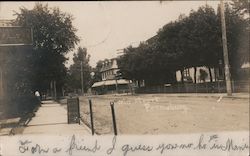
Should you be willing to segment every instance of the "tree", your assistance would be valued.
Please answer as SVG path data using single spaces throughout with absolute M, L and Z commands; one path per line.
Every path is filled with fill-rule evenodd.
M 96 67 L 92 69 L 92 72 L 94 72 L 94 76 L 92 82 L 92 84 L 96 82 L 98 82 L 102 80 L 101 69 L 104 61 L 100 60 L 96 63 Z
M 157 38 L 152 38 L 146 42 L 142 42 L 137 48 L 133 48 L 132 46 L 127 47 L 124 51 L 124 55 L 121 56 L 118 60 L 118 64 L 123 77 L 127 79 L 138 80 L 138 81 L 143 80 L 145 80 L 145 84 L 148 85 L 158 85 L 166 83 L 173 83 L 175 80 L 175 76 L 170 68 L 164 65 L 165 60 L 163 56 L 159 54 L 159 52 L 157 48 Z
M 182 82 L 184 82 L 183 73 L 184 69 L 193 67 L 195 72 L 194 71 L 195 83 L 196 79 L 197 67 L 204 66 L 208 68 L 211 83 L 213 80 L 211 70 L 211 68 L 219 67 L 219 63 L 223 58 L 222 41 L 221 36 L 220 15 L 219 10 L 217 14 L 216 14 L 214 9 L 208 5 L 200 7 L 197 11 L 191 11 L 189 16 L 181 15 L 178 20 L 169 23 L 165 25 L 158 31 L 157 35 L 145 42 L 142 42 L 137 48 L 127 47 L 124 51 L 124 55 L 121 56 L 118 62 L 122 73 L 126 78 L 134 80 L 145 80 L 146 84 L 153 85 L 167 83 L 175 83 L 175 72 L 180 70 L 182 74 Z M 226 13 L 227 27 L 228 40 L 229 56 L 233 78 L 236 79 L 239 74 L 237 72 L 240 68 L 243 62 L 249 61 L 248 57 L 249 43 L 248 45 L 249 38 L 248 36 L 249 28 L 248 24 L 241 15 L 235 13 L 233 9 L 227 5 Z
M 91 77 L 90 72 L 91 74 L 91 68 L 89 64 L 90 55 L 88 53 L 87 55 L 87 50 L 88 49 L 79 47 L 77 50 L 77 53 L 74 53 L 73 60 L 74 63 L 70 66 L 68 74 L 68 79 L 67 86 L 70 91 L 76 90 L 80 90 L 81 88 L 81 66 L 82 64 L 83 78 L 83 85 L 85 93 L 87 90 L 91 85 Z
M 31 89 L 33 90 L 37 89 L 44 92 L 49 88 L 49 83 L 53 80 L 57 82 L 57 88 L 61 89 L 65 81 L 66 72 L 66 68 L 64 64 L 67 59 L 65 55 L 74 48 L 77 43 L 78 43 L 79 39 L 76 35 L 76 30 L 72 24 L 73 17 L 67 13 L 61 12 L 59 8 L 49 8 L 47 4 L 45 5 L 38 3 L 36 3 L 33 9 L 29 10 L 25 8 L 20 8 L 20 13 L 16 13 L 17 17 L 15 21 L 15 25 L 20 25 L 26 27 L 32 27 L 33 31 L 33 47 L 32 51 L 28 54 L 27 58 L 30 64 L 28 71 L 32 71 L 31 78 Z
M 218 61 L 223 58 L 221 57 L 223 56 L 222 52 L 222 48 L 220 42 L 221 38 L 221 34 L 219 33 L 220 27 L 218 21 L 217 15 L 215 13 L 214 9 L 206 5 L 207 6 L 201 7 L 195 12 L 192 12 L 189 17 L 193 22 L 194 23 L 193 28 L 191 34 L 194 34 L 195 36 L 196 37 L 192 38 L 193 43 L 190 44 L 198 45 L 196 51 L 197 52 L 193 55 L 198 55 L 196 67 L 200 66 L 204 66 L 208 67 L 209 71 L 210 79 L 211 83 L 213 79 L 212 80 L 211 68 L 219 67 L 218 66 Z
M 249 17 L 250 1 L 248 0 L 233 0 L 233 2 L 231 4 L 233 8 L 234 12 L 235 13 L 239 15 L 244 15 L 248 14 L 247 17 L 248 15 L 248 19 Z
M 242 79 L 239 72 L 241 71 L 241 67 L 243 63 L 245 63 L 249 62 L 249 18 L 244 18 L 244 16 L 238 12 L 240 11 L 238 6 L 234 6 L 235 2 L 230 5 L 227 3 L 225 5 L 225 15 L 227 32 L 228 48 L 229 57 L 230 71 L 233 80 L 237 80 Z M 217 15 L 220 20 L 220 9 L 218 6 L 218 11 Z M 247 3 L 241 3 L 243 4 L 247 4 Z M 221 34 L 221 29 L 220 32 Z M 249 5 L 249 1 L 248 4 Z

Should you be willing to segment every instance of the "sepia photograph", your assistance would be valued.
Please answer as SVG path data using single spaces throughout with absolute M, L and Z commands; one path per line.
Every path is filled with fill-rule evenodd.
M 250 21 L 249 12 L 250 4 L 249 0 L 200 0 L 194 1 L 168 0 L 164 1 L 44 1 L 0 1 L 0 156 L 49 155 L 78 155 L 153 156 L 209 155 L 214 156 L 249 156 L 249 79 L 250 64 L 249 55 L 249 42 Z

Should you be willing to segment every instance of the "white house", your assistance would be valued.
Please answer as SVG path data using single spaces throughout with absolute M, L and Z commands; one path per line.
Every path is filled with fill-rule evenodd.
M 102 80 L 102 81 L 94 83 L 92 86 L 92 90 L 96 92 L 98 94 L 113 93 L 129 92 L 130 88 L 130 81 L 128 80 L 119 78 L 118 72 L 119 70 L 116 58 L 113 58 L 106 61 L 104 61 L 100 72 L 101 72 Z

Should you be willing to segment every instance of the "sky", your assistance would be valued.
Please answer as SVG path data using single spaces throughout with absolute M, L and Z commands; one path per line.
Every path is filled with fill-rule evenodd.
M 157 1 L 95 1 L 82 2 L 78 1 L 72 2 L 41 2 L 44 3 L 48 3 L 49 7 L 59 7 L 61 11 L 71 14 L 74 18 L 73 25 L 77 30 L 76 34 L 80 37 L 81 41 L 76 47 L 86 47 L 88 52 L 90 55 L 90 66 L 95 67 L 97 61 L 107 58 L 114 58 L 121 54 L 121 49 L 128 47 L 129 45 L 136 46 L 142 41 L 144 41 L 156 35 L 158 30 L 166 24 L 177 19 L 180 14 L 188 15 L 192 9 L 197 10 L 199 6 L 207 4 L 216 9 L 220 1 L 208 1 L 165 1 L 161 2 Z M 36 2 L 4 2 L 0 1 L 0 19 L 13 19 L 15 18 L 13 10 L 19 12 L 19 7 L 25 7 L 31 10 Z M 69 60 L 66 64 L 67 68 L 72 62 L 73 53 L 76 52 L 76 49 L 67 54 Z

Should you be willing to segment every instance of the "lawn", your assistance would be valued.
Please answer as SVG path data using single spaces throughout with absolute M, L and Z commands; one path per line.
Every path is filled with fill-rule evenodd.
M 222 98 L 220 99 L 213 97 L 198 97 L 194 96 L 190 97 L 186 96 L 170 96 L 167 94 L 146 94 L 142 95 L 126 95 L 122 96 L 108 95 L 85 97 L 80 97 L 80 107 L 82 118 L 87 125 L 90 125 L 90 119 L 88 99 L 91 99 L 93 104 L 93 109 L 94 127 L 97 134 L 113 134 L 112 119 L 110 106 L 110 102 L 114 100 L 115 106 L 115 110 L 118 134 L 149 134 L 149 135 L 173 133 L 185 133 L 225 131 L 242 131 L 249 130 L 249 99 Z

